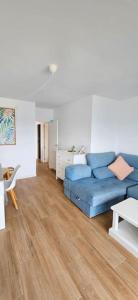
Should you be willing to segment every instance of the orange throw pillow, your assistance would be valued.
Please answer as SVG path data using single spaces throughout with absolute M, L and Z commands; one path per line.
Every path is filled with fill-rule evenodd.
M 123 180 L 130 174 L 134 171 L 134 168 L 128 165 L 128 164 L 124 159 L 122 156 L 118 156 L 118 157 L 115 161 L 115 162 L 108 166 L 108 168 L 119 180 Z

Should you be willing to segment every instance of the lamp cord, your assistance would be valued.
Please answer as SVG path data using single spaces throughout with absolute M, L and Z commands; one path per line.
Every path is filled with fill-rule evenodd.
M 53 74 L 51 73 L 50 73 L 47 79 L 41 86 L 31 93 L 23 97 L 24 99 L 29 98 L 30 98 L 30 99 L 38 94 L 44 89 L 45 89 L 45 88 L 52 77 L 53 76 L 49 76 Z

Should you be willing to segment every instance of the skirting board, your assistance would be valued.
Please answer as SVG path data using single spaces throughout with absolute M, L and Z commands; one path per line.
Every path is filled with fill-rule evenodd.
M 109 229 L 109 235 L 112 237 L 124 247 L 130 252 L 137 258 L 138 258 L 138 228 L 135 227 L 126 221 L 124 220 L 119 223 L 118 230 L 116 230 L 112 228 Z

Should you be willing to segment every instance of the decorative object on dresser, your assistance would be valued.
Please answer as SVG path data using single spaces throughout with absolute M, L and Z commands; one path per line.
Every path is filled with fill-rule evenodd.
M 81 154 L 79 154 L 76 152 L 69 151 L 65 150 L 57 150 L 56 155 L 56 179 L 60 178 L 60 179 L 64 180 L 65 176 L 65 168 L 70 165 L 75 164 L 86 164 L 86 162 L 85 153 Z

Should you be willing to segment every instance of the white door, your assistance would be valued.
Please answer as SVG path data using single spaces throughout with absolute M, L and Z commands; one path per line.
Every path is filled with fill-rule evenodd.
M 45 140 L 44 145 L 44 160 L 47 164 L 48 162 L 48 123 L 45 123 L 44 126 L 44 142 Z
M 48 150 L 49 154 L 48 152 L 49 160 L 49 168 L 52 169 L 56 170 L 56 152 L 58 144 L 58 120 L 53 121 L 49 122 L 48 127 L 48 144 L 49 152 Z

